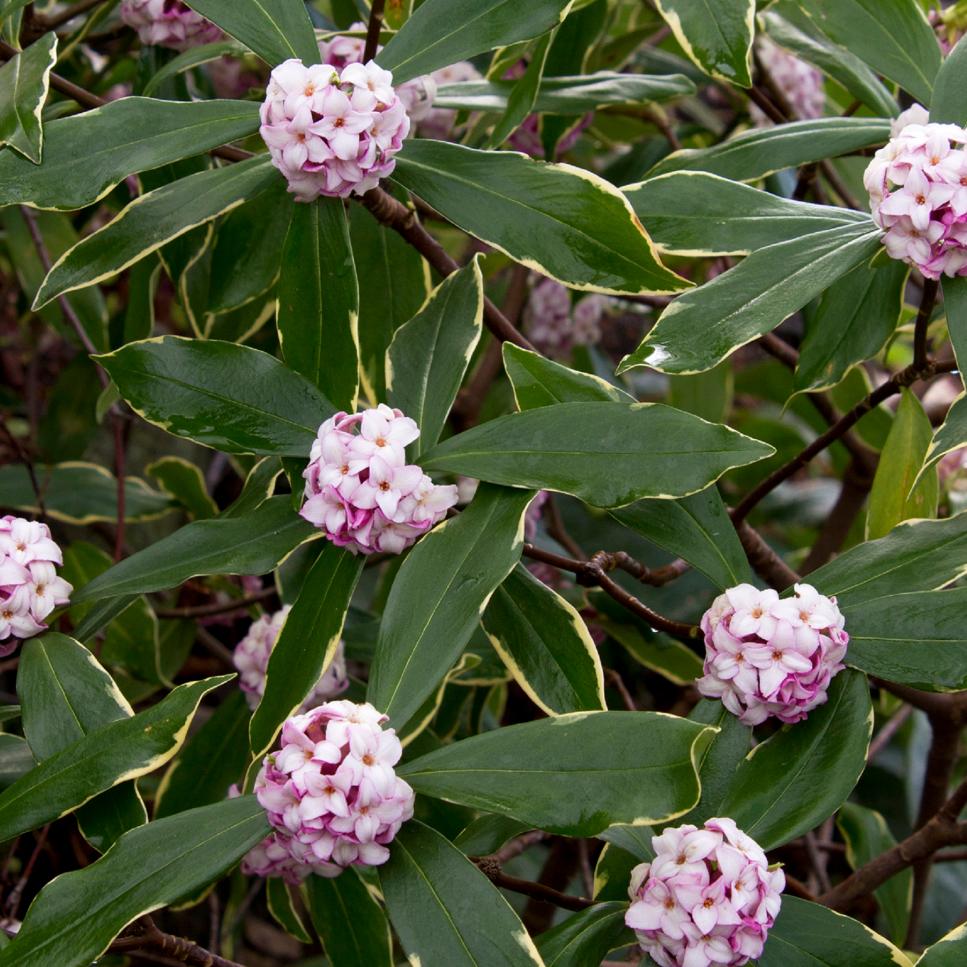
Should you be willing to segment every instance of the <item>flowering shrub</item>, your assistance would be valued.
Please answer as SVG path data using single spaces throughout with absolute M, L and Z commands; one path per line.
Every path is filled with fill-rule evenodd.
M 531 0 L 11 0 L 0 12 L 0 967 L 85 967 L 164 962 L 206 967 L 615 967 L 800 967 L 938 967 L 966 962 L 967 725 L 967 406 L 961 357 L 967 348 L 967 0 Z

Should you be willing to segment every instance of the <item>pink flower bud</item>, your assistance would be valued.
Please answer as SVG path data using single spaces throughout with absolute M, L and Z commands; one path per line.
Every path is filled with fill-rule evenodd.
M 967 150 L 967 130 L 954 124 L 929 123 L 925 108 L 915 104 L 895 121 L 891 141 L 876 153 L 864 175 L 864 183 L 869 193 L 874 221 L 885 231 L 884 246 L 890 256 L 918 268 L 929 279 L 967 275 Z
M 239 685 L 246 694 L 250 707 L 255 708 L 264 692 L 266 676 L 270 655 L 276 644 L 291 607 L 287 605 L 272 615 L 264 615 L 253 621 L 246 636 L 236 646 L 233 657 L 234 664 L 239 673 Z M 346 669 L 343 643 L 340 641 L 332 661 L 302 705 L 301 710 L 308 710 L 342 693 L 349 685 Z
M 308 872 L 333 877 L 349 866 L 377 866 L 389 859 L 389 846 L 402 824 L 413 815 L 414 793 L 408 784 L 396 776 L 394 768 L 403 751 L 394 730 L 382 727 L 387 718 L 370 705 L 335 700 L 286 720 L 282 730 L 280 750 L 267 755 L 255 783 L 255 792 L 275 832 L 245 859 L 249 869 L 262 875 L 282 875 L 296 881 Z
M 392 86 L 392 74 L 371 61 L 366 64 L 350 63 L 341 70 L 322 64 L 306 67 L 299 59 L 290 59 L 272 71 L 261 113 L 261 135 L 268 146 L 273 164 L 284 174 L 297 201 L 309 202 L 319 196 L 342 197 L 367 192 L 395 170 L 395 157 L 411 127 L 404 103 Z
M 423 137 L 445 140 L 452 134 L 457 115 L 455 110 L 431 107 L 422 118 L 417 118 L 420 122 L 420 133 Z M 481 80 L 482 76 L 470 61 L 462 61 L 453 65 L 433 71 L 429 78 L 434 86 L 434 95 L 439 86 L 470 81 Z
M 457 487 L 436 485 L 418 466 L 405 464 L 405 446 L 420 436 L 416 422 L 382 403 L 377 407 L 351 416 L 341 411 L 320 426 L 305 473 L 305 502 L 300 513 L 307 520 L 319 527 L 333 543 L 366 554 L 379 552 L 400 553 L 446 516 L 447 510 L 458 502 Z
M 10 654 L 20 640 L 34 636 L 47 628 L 44 619 L 57 607 L 68 603 L 73 586 L 57 575 L 56 566 L 63 564 L 62 553 L 46 524 L 8 515 L 0 518 L 0 657 Z
M 137 31 L 142 44 L 162 46 L 182 51 L 192 47 L 214 42 L 222 38 L 222 30 L 179 0 L 123 0 L 120 7 L 120 15 L 125 24 Z
M 656 858 L 633 869 L 628 893 L 632 901 L 624 921 L 634 931 L 641 947 L 661 967 L 739 967 L 760 956 L 768 933 L 778 914 L 786 878 L 780 869 L 770 869 L 763 850 L 729 818 L 709 819 L 701 829 L 689 824 L 669 829 L 651 839 Z
M 842 670 L 849 637 L 844 630 L 844 619 L 833 598 L 825 597 L 809 584 L 796 584 L 794 596 L 780 599 L 775 590 L 761 590 L 744 583 L 718 596 L 701 620 L 706 646 L 705 675 L 696 684 L 705 697 L 720 698 L 728 709 L 747 725 L 758 725 L 772 715 L 787 724 L 803 720 L 809 711 L 827 701 L 827 688 L 833 676 Z
M 588 295 L 572 307 L 570 294 L 565 286 L 549 278 L 542 278 L 532 287 L 524 315 L 527 335 L 542 353 L 557 358 L 566 358 L 575 346 L 596 344 L 601 338 L 601 321 L 608 303 L 605 297 L 598 295 Z

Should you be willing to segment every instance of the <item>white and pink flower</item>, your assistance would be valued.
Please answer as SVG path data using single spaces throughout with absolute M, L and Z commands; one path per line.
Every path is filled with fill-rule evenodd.
M 119 11 L 122 21 L 137 32 L 142 44 L 168 47 L 179 51 L 220 40 L 223 36 L 221 29 L 179 0 L 123 0 Z
M 395 157 L 411 127 L 405 105 L 392 86 L 392 74 L 371 61 L 365 65 L 353 62 L 340 71 L 327 64 L 305 66 L 300 59 L 289 59 L 272 71 L 261 113 L 260 132 L 269 149 L 273 164 L 284 174 L 297 201 L 310 202 L 319 196 L 340 197 L 365 193 L 394 171 Z
M 756 40 L 756 47 L 762 63 L 776 87 L 781 91 L 797 119 L 804 120 L 822 117 L 825 111 L 826 99 L 823 74 L 815 67 L 795 55 L 766 36 L 760 35 Z M 772 123 L 762 110 L 753 104 L 750 112 L 758 127 L 768 126 Z
M 844 619 L 834 598 L 823 596 L 809 584 L 796 584 L 793 596 L 781 599 L 773 589 L 761 590 L 744 583 L 721 594 L 701 619 L 706 645 L 704 676 L 697 681 L 698 690 L 708 698 L 720 698 L 728 709 L 747 725 L 758 725 L 771 716 L 787 724 L 802 721 L 812 709 L 826 702 L 829 682 L 842 669 L 849 638 L 844 628 Z
M 599 295 L 587 295 L 572 308 L 570 293 L 567 288 L 553 279 L 541 278 L 531 289 L 524 315 L 526 331 L 529 338 L 543 354 L 557 358 L 566 358 L 574 346 L 595 344 L 601 339 L 601 322 L 608 304 L 607 298 Z
M 437 485 L 416 465 L 406 464 L 405 447 L 420 435 L 416 422 L 384 404 L 351 416 L 341 411 L 321 425 L 311 451 L 310 462 L 304 473 L 306 499 L 300 514 L 323 531 L 331 542 L 360 553 L 399 553 L 445 517 L 448 510 L 458 502 L 457 487 L 450 485 Z
M 924 107 L 915 104 L 893 123 L 891 141 L 876 153 L 865 172 L 864 183 L 869 193 L 873 218 L 885 233 L 883 241 L 889 256 L 917 267 L 926 278 L 936 279 L 967 274 L 967 130 L 956 125 L 931 123 Z
M 45 620 L 55 608 L 68 603 L 72 586 L 57 574 L 56 567 L 63 563 L 62 553 L 46 524 L 8 515 L 0 518 L 0 657 L 10 654 L 20 640 L 39 634 L 47 628 Z
M 641 947 L 661 967 L 739 967 L 760 956 L 768 933 L 778 914 L 786 878 L 779 868 L 770 868 L 763 850 L 728 818 L 709 819 L 701 828 L 689 824 L 667 830 L 651 839 L 656 856 L 652 862 L 638 865 L 632 872 L 629 893 L 632 901 L 624 920 L 635 933 Z
M 333 701 L 286 720 L 282 730 L 280 749 L 266 757 L 255 783 L 255 793 L 275 831 L 246 857 L 246 870 L 263 875 L 282 875 L 294 882 L 311 873 L 333 877 L 349 866 L 376 866 L 387 862 L 390 844 L 403 823 L 413 816 L 414 792 L 394 771 L 403 751 L 394 730 L 382 727 L 387 718 L 369 704 Z
M 287 605 L 272 615 L 266 614 L 253 621 L 246 635 L 235 647 L 233 657 L 234 664 L 239 673 L 239 684 L 251 708 L 256 708 L 264 692 L 267 670 L 271 654 L 278 640 L 291 606 Z M 340 641 L 332 661 L 302 705 L 302 710 L 310 709 L 344 692 L 349 684 L 346 668 L 343 643 Z

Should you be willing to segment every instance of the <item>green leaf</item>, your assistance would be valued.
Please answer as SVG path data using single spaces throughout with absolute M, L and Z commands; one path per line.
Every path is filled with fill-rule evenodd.
M 709 487 L 703 491 L 676 501 L 642 500 L 611 511 L 612 516 L 624 525 L 675 556 L 683 558 L 700 570 L 722 590 L 753 579 L 750 566 L 717 488 Z
M 713 4 L 706 0 L 656 0 L 656 6 L 671 28 L 676 39 L 688 57 L 700 68 L 717 79 L 744 87 L 752 86 L 752 42 L 755 29 L 756 0 L 720 0 Z
M 27 742 L 19 736 L 0 732 L 0 790 L 5 789 L 28 773 L 36 764 Z
M 955 357 L 960 365 L 961 371 L 967 364 L 967 279 L 959 278 L 945 278 L 942 283 L 943 297 L 949 335 Z
M 808 322 L 795 374 L 796 391 L 815 391 L 829 388 L 839 383 L 853 366 L 878 355 L 897 327 L 904 303 L 904 291 L 909 269 L 901 262 L 889 258 L 886 264 L 878 266 L 859 265 L 832 285 L 823 295 L 817 311 Z
M 812 903 L 787 894 L 783 896 L 780 913 L 768 936 L 763 955 L 757 961 L 758 967 L 809 967 L 848 964 L 852 967 L 909 967 L 909 961 L 901 951 L 888 941 L 860 922 L 835 912 L 817 903 Z
M 532 111 L 561 116 L 578 116 L 605 106 L 630 106 L 662 101 L 694 93 L 695 85 L 682 74 L 628 74 L 609 71 L 599 71 L 585 75 L 543 76 Z M 478 80 L 439 85 L 434 102 L 434 108 L 471 111 L 504 112 L 515 85 L 515 81 L 495 80 Z
M 611 617 L 600 615 L 594 620 L 607 634 L 625 648 L 631 657 L 642 666 L 681 686 L 689 685 L 702 675 L 702 660 L 684 644 L 664 634 L 654 632 L 640 625 L 626 624 Z
M 944 422 L 935 432 L 926 454 L 923 466 L 920 471 L 921 475 L 934 472 L 934 469 L 943 456 L 967 444 L 967 395 L 961 394 L 954 402 L 948 411 Z
M 521 565 L 517 566 L 496 590 L 482 617 L 482 623 L 494 647 L 520 686 L 536 705 L 548 714 L 606 709 L 602 669 L 596 646 L 583 619 L 571 604 L 535 577 Z
M 463 854 L 439 833 L 414 820 L 405 824 L 393 841 L 390 860 L 378 870 L 380 883 L 395 931 L 411 964 L 442 965 L 449 967 L 540 967 L 542 960 L 522 923 L 501 893 Z
M 51 755 L 0 795 L 0 841 L 5 841 L 67 814 L 99 794 L 125 781 L 153 771 L 174 756 L 182 744 L 189 724 L 203 696 L 234 676 L 218 676 L 179 686 L 160 702 L 135 716 L 114 721 L 88 732 L 81 738 Z
M 963 620 L 964 608 L 967 603 L 967 586 L 951 590 L 898 593 L 849 606 L 845 612 L 850 641 L 846 661 L 852 666 L 890 681 L 930 691 L 956 691 L 967 689 L 967 632 Z
M 50 73 L 57 59 L 57 34 L 51 31 L 24 50 L 17 53 L 0 67 L 0 146 L 8 145 L 34 164 L 39 165 L 42 157 L 44 134 L 42 123 L 42 111 L 48 95 Z
M 640 862 L 639 858 L 626 850 L 610 842 L 606 842 L 598 857 L 594 871 L 593 894 L 594 900 L 628 903 L 628 887 L 632 871 Z M 607 830 L 603 835 L 610 835 L 613 830 Z
M 911 521 L 903 522 L 881 539 L 859 544 L 812 573 L 809 579 L 824 595 L 836 595 L 841 607 L 850 610 L 867 601 L 905 592 L 939 589 L 967 573 L 967 512 L 948 519 Z
M 332 405 L 306 378 L 299 376 L 274 357 L 253 348 L 217 340 L 197 340 L 167 335 L 129 344 L 114 352 L 95 358 L 110 375 L 125 400 L 141 417 L 174 435 L 229 452 L 307 457 L 319 425 L 335 411 Z
M 740 347 L 775 329 L 783 320 L 807 304 L 855 266 L 871 258 L 879 250 L 881 232 L 871 220 L 841 226 L 759 249 L 733 268 L 704 285 L 675 299 L 663 312 L 658 322 L 634 352 L 623 359 L 618 368 L 619 374 L 635 366 L 645 365 L 670 374 L 694 373 L 710 369 Z
M 936 469 L 924 475 L 919 473 L 932 438 L 932 426 L 918 398 L 909 389 L 903 389 L 896 415 L 880 458 L 870 495 L 866 523 L 866 539 L 875 539 L 885 535 L 903 520 L 936 517 L 939 496 L 939 483 Z
M 668 172 L 685 170 L 704 171 L 737 181 L 754 181 L 780 170 L 849 153 L 886 142 L 890 136 L 890 120 L 882 118 L 831 117 L 785 124 L 747 131 L 709 148 L 683 149 L 669 155 L 648 171 L 649 179 Z
M 967 924 L 962 924 L 951 931 L 937 942 L 928 948 L 916 962 L 916 967 L 959 967 L 967 950 Z
M 295 713 L 332 661 L 339 643 L 347 610 L 354 590 L 362 572 L 363 558 L 327 542 L 308 574 L 269 658 L 264 693 L 251 721 L 249 729 L 251 751 L 256 760 L 269 749 L 285 719 Z
M 206 886 L 231 867 L 269 832 L 264 810 L 252 795 L 222 802 L 151 823 L 127 833 L 103 858 L 85 868 L 61 875 L 46 885 L 34 900 L 14 941 L 0 952 L 0 967 L 89 967 L 128 923 Z
M 867 215 L 850 210 L 786 199 L 735 181 L 702 171 L 675 171 L 622 188 L 659 250 L 699 256 L 720 255 L 743 255 L 771 245 L 823 231 L 858 223 L 869 224 Z
M 394 179 L 455 224 L 522 263 L 575 289 L 634 294 L 675 292 L 687 287 L 687 282 L 660 264 L 652 243 L 621 192 L 593 173 L 565 165 L 549 165 L 516 153 L 483 151 L 445 142 L 419 139 L 408 141 L 398 156 Z
M 177 586 L 191 577 L 215 574 L 260 575 L 272 570 L 298 545 L 319 534 L 315 528 L 293 512 L 289 495 L 281 495 L 267 500 L 255 510 L 241 516 L 193 522 L 121 561 L 72 595 L 73 604 L 162 590 Z
M 166 82 L 193 68 L 223 57 L 242 57 L 246 52 L 244 46 L 231 39 L 227 39 L 188 48 L 166 63 L 150 77 L 144 85 L 141 92 L 146 97 L 154 96 Z
M 115 523 L 117 519 L 117 480 L 109 471 L 96 464 L 73 461 L 51 465 L 37 465 L 35 470 L 44 500 L 45 513 L 52 519 L 81 526 L 99 522 Z M 151 488 L 138 477 L 125 478 L 125 519 L 129 522 L 141 522 L 158 518 L 173 509 L 168 497 Z M 25 465 L 12 463 L 0 468 L 0 506 L 32 513 L 40 513 L 36 495 Z
M 528 830 L 528 826 L 512 819 L 495 814 L 484 814 L 471 822 L 452 840 L 467 856 L 483 856 L 492 854 L 511 839 Z
M 109 279 L 173 239 L 233 209 L 271 187 L 279 175 L 263 155 L 228 166 L 199 172 L 140 196 L 129 204 L 113 221 L 82 240 L 58 259 L 49 272 L 34 301 L 35 310 L 63 294 Z
M 423 468 L 449 471 L 500 484 L 565 492 L 600 507 L 620 506 L 645 497 L 680 497 L 703 489 L 729 469 L 769 457 L 773 448 L 729 429 L 660 404 L 594 403 L 563 403 L 502 416 L 447 439 L 421 458 Z
M 317 63 L 320 56 L 311 21 L 303 3 L 293 3 L 289 0 L 257 0 L 242 4 L 234 0 L 186 0 L 187 5 L 222 28 L 225 32 L 247 46 L 271 67 L 291 58 L 298 58 L 308 65 Z
M 654 712 L 601 712 L 574 713 L 501 728 L 442 747 L 396 769 L 418 793 L 516 818 L 537 828 L 568 835 L 593 837 L 612 824 L 651 825 L 668 822 L 694 807 L 700 794 L 695 761 L 715 730 L 685 719 Z
M 512 386 L 517 407 L 521 411 L 562 402 L 615 402 L 632 403 L 637 401 L 628 394 L 597 376 L 574 370 L 538 354 L 504 341 L 502 348 L 503 364 Z
M 515 83 L 508 95 L 506 108 L 490 135 L 488 147 L 495 148 L 501 146 L 533 110 L 538 94 L 549 49 L 556 35 L 557 27 L 539 38 L 533 49 L 524 73 Z
M 924 105 L 930 104 L 934 80 L 941 65 L 941 52 L 935 33 L 917 0 L 812 0 L 802 8 L 830 38 L 858 55 L 876 72 L 897 83 Z
M 812 21 L 796 0 L 780 0 L 760 15 L 769 36 L 779 44 L 817 67 L 837 82 L 878 116 L 891 117 L 897 114 L 898 106 L 895 99 L 871 69 L 858 57 L 848 49 L 830 40 Z
M 722 815 L 720 807 L 731 786 L 733 775 L 749 753 L 753 730 L 739 721 L 720 701 L 701 699 L 689 715 L 689 720 L 719 729 L 700 755 L 697 764 L 701 786 L 701 798 L 698 804 L 682 821 L 698 825 L 715 816 Z
M 846 859 L 852 869 L 856 870 L 895 846 L 897 842 L 881 814 L 869 808 L 853 803 L 844 803 L 837 816 L 837 826 L 846 845 Z M 890 926 L 890 933 L 896 943 L 902 944 L 907 932 L 912 898 L 913 880 L 912 870 L 907 868 L 889 879 L 874 891 L 881 912 Z
M 232 784 L 240 781 L 248 763 L 247 736 L 250 713 L 245 694 L 237 689 L 226 697 L 214 712 L 188 740 L 163 777 L 155 795 L 154 818 L 158 819 L 194 808 L 223 800 Z
M 278 291 L 277 322 L 282 353 L 289 365 L 315 385 L 340 409 L 355 411 L 359 382 L 359 346 L 358 325 L 360 296 L 345 210 L 341 199 L 321 198 L 311 204 L 296 204 L 284 245 Z M 268 244 L 278 244 L 273 238 Z
M 309 944 L 313 942 L 293 901 L 293 895 L 285 881 L 279 877 L 270 877 L 265 880 L 266 892 L 266 903 L 270 913 L 279 925 L 290 935 L 301 943 Z
M 38 167 L 11 152 L 0 153 L 0 205 L 25 204 L 41 209 L 76 210 L 96 202 L 130 174 L 156 168 L 255 133 L 259 124 L 258 105 L 251 102 L 223 100 L 176 102 L 129 96 L 81 114 L 52 120 L 44 124 L 44 162 Z M 84 165 L 78 165 L 78 157 L 83 157 Z
M 249 472 L 242 487 L 242 491 L 236 499 L 222 514 L 222 518 L 237 517 L 249 513 L 259 507 L 273 494 L 276 481 L 282 470 L 278 459 L 265 457 L 257 461 Z
M 110 676 L 87 649 L 69 637 L 54 632 L 24 643 L 17 675 L 17 691 L 23 704 L 23 728 L 34 757 L 41 762 L 104 725 L 133 716 L 133 711 Z M 83 834 L 101 853 L 123 833 L 147 822 L 147 812 L 133 780 L 117 786 L 90 801 L 78 811 L 77 818 Z
M 463 651 L 491 595 L 519 560 L 523 541 L 523 517 L 533 493 L 481 486 L 470 505 L 458 516 L 444 522 L 417 543 L 404 560 L 390 590 L 379 631 L 366 699 L 392 718 L 396 726 L 404 725 L 433 691 Z
M 354 869 L 349 869 L 336 878 L 310 877 L 307 883 L 309 909 L 313 925 L 322 943 L 330 967 L 393 967 L 392 939 L 385 913 L 366 884 Z
M 930 105 L 930 121 L 937 123 L 952 123 L 963 126 L 967 122 L 967 112 L 965 108 L 963 95 L 964 85 L 967 80 L 967 43 L 958 43 L 945 58 L 936 76 L 934 90 Z
M 362 206 L 353 205 L 349 212 L 350 235 L 358 277 L 367 280 L 360 290 L 359 331 L 361 374 L 373 399 L 384 399 L 386 395 L 384 367 L 386 352 L 396 330 L 419 311 L 429 292 L 429 267 L 420 254 L 395 232 L 380 223 Z
M 204 307 L 206 316 L 236 312 L 246 306 L 251 310 L 262 307 L 254 302 L 266 299 L 279 279 L 285 251 L 279 240 L 285 238 L 296 211 L 300 208 L 289 193 L 284 179 L 276 179 L 270 187 L 231 211 L 219 224 L 214 242 L 207 254 L 210 259 L 207 297 Z M 209 335 L 214 324 L 208 320 L 204 335 Z M 300 257 L 300 268 L 306 260 Z
M 592 964 L 601 964 L 610 950 L 635 942 L 632 933 L 625 927 L 624 918 L 628 908 L 628 903 L 612 901 L 595 905 L 569 917 L 537 937 L 536 944 L 546 967 L 585 967 Z
M 754 748 L 734 773 L 730 789 L 720 806 L 720 814 L 729 816 L 767 851 L 784 844 L 812 829 L 829 816 L 846 800 L 864 770 L 873 721 L 873 716 L 866 677 L 858 673 L 846 670 L 839 673 L 831 684 L 827 703 L 811 711 L 805 721 L 783 729 Z
M 734 395 L 734 376 L 731 366 L 725 361 L 715 367 L 702 373 L 672 377 L 669 378 L 668 404 L 676 408 L 693 414 L 713 423 L 726 422 L 731 411 Z
M 218 507 L 207 491 L 204 476 L 198 466 L 182 458 L 171 456 L 154 461 L 146 469 L 146 473 L 157 481 L 164 491 L 185 508 L 196 519 L 206 519 L 218 515 Z
M 415 460 L 422 450 L 428 449 L 437 443 L 481 334 L 484 294 L 479 258 L 474 258 L 468 265 L 448 277 L 436 288 L 418 313 L 396 331 L 386 355 L 386 377 L 389 402 L 415 420 L 420 429 L 420 437 L 410 445 L 411 457 Z
M 528 40 L 545 33 L 563 20 L 570 5 L 569 0 L 534 0 L 524 6 L 512 0 L 424 0 L 376 58 L 380 66 L 393 72 L 396 84 L 496 48 Z

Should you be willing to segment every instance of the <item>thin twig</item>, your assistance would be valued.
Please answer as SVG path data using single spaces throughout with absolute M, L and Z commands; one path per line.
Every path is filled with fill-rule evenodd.
M 59 27 L 105 2 L 105 0 L 78 0 L 78 2 L 58 13 L 49 16 L 37 15 L 36 20 L 39 27 L 46 31 L 53 30 Z
M 913 710 L 912 706 L 905 704 L 890 718 L 873 738 L 870 744 L 867 755 L 867 764 L 869 765 L 889 743 L 894 736 L 910 716 Z
M 19 440 L 10 430 L 2 414 L 0 414 L 0 428 L 10 444 L 16 452 L 27 471 L 36 500 L 39 514 L 42 518 L 46 516 L 43 491 L 39 484 L 33 461 L 26 449 Z
M 260 603 L 277 594 L 277 589 L 273 587 L 268 587 L 251 595 L 226 602 L 217 602 L 204 605 L 180 607 L 155 610 L 156 616 L 160 619 L 185 619 L 202 618 L 216 616 L 239 610 L 243 610 Z
M 485 857 L 474 860 L 481 871 L 497 886 L 568 910 L 581 911 L 593 905 L 594 901 L 586 898 L 565 894 L 543 884 L 507 875 L 500 870 L 500 865 L 491 857 Z
M 362 63 L 367 63 L 376 55 L 385 4 L 385 0 L 372 0 Z
M 47 824 L 42 828 L 37 837 L 34 848 L 19 878 L 7 897 L 4 911 L 7 918 L 16 918 L 19 905 L 25 888 L 33 872 L 34 868 L 48 836 L 50 826 Z
M 928 361 L 928 334 L 929 324 L 939 287 L 939 281 L 931 279 L 925 279 L 914 332 L 914 366 L 925 367 Z

